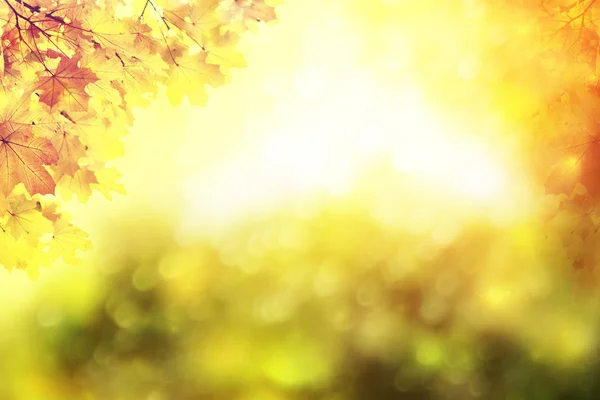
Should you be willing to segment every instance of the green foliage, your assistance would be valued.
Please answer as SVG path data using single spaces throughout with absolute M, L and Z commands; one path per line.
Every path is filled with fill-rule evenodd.
M 362 399 L 421 398 L 444 399 L 567 398 L 592 399 L 596 390 L 594 376 L 599 361 L 587 350 L 591 339 L 585 334 L 598 320 L 593 311 L 598 295 L 579 291 L 558 269 L 537 274 L 551 286 L 541 291 L 531 284 L 511 286 L 513 298 L 528 298 L 519 304 L 498 296 L 498 285 L 513 281 L 526 282 L 532 259 L 525 258 L 518 230 L 495 228 L 479 223 L 468 224 L 454 243 L 439 247 L 428 234 L 401 234 L 369 215 L 367 208 L 332 199 L 317 205 L 310 217 L 282 210 L 261 221 L 240 225 L 215 240 L 184 246 L 173 243 L 170 227 L 149 219 L 137 224 L 109 222 L 115 229 L 99 250 L 98 269 L 56 271 L 55 279 L 41 281 L 35 300 L 19 313 L 14 338 L 0 340 L 5 355 L 0 368 L 13 387 L 2 386 L 0 393 L 7 399 L 145 398 L 296 399 Z M 545 266 L 558 257 L 558 248 L 541 257 Z M 536 238 L 544 233 L 528 231 Z

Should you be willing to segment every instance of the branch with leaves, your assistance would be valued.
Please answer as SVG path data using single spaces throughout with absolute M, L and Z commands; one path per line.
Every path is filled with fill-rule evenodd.
M 90 247 L 86 233 L 71 224 L 69 215 L 61 210 L 61 199 L 76 198 L 84 202 L 97 190 L 110 199 L 112 192 L 125 192 L 118 182 L 120 174 L 108 165 L 110 161 L 124 154 L 121 139 L 133 121 L 132 106 L 145 107 L 157 92 L 159 85 L 166 85 L 166 94 L 174 106 L 187 97 L 192 105 L 204 105 L 207 99 L 206 85 L 217 87 L 228 82 L 230 69 L 245 67 L 244 57 L 235 49 L 241 34 L 262 24 L 276 20 L 275 4 L 266 0 L 137 0 L 127 3 L 116 0 L 87 1 L 81 0 L 1 0 L 0 5 L 0 77 L 2 94 L 0 100 L 0 263 L 9 269 L 16 268 L 26 269 L 34 277 L 39 266 L 50 266 L 59 256 L 68 262 L 74 262 L 79 251 Z
M 562 242 L 573 267 L 578 269 L 593 266 L 596 262 L 595 248 L 600 244 L 600 158 L 600 120 L 597 115 L 600 110 L 600 61 L 598 57 L 600 49 L 600 2 L 593 0 L 562 1 L 558 0 L 540 0 L 532 16 L 532 25 L 536 27 L 542 43 L 539 53 L 539 74 L 538 91 L 547 90 L 547 109 L 540 110 L 536 120 L 538 136 L 535 146 L 539 160 L 540 177 L 545 183 L 548 203 L 557 205 L 546 217 L 555 232 L 563 232 Z

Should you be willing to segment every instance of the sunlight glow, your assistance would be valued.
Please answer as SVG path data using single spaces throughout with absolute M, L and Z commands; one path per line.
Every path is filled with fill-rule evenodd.
M 516 204 L 512 199 L 518 183 L 500 144 L 489 142 L 501 137 L 501 133 L 482 132 L 481 122 L 485 116 L 472 115 L 471 119 L 454 121 L 451 114 L 443 115 L 429 102 L 427 82 L 420 77 L 418 50 L 414 47 L 415 33 L 387 22 L 372 34 L 377 37 L 377 51 L 367 57 L 358 51 L 365 36 L 344 19 L 332 17 L 338 12 L 337 1 L 317 5 L 324 12 L 307 30 L 301 27 L 304 9 L 301 2 L 290 2 L 281 7 L 281 24 L 244 39 L 240 45 L 248 59 L 249 68 L 236 72 L 232 85 L 211 93 L 211 105 L 197 113 L 198 126 L 210 126 L 216 141 L 210 147 L 215 153 L 204 152 L 193 145 L 183 147 L 179 158 L 184 168 L 193 171 L 183 185 L 189 208 L 181 232 L 183 237 L 229 224 L 283 205 L 298 204 L 323 196 L 363 196 L 365 180 L 378 181 L 378 176 L 367 177 L 383 164 L 396 171 L 392 179 L 398 182 L 414 182 L 411 205 L 405 203 L 404 215 L 413 206 L 434 206 L 451 213 L 468 205 L 488 208 L 487 213 L 502 220 Z M 465 80 L 474 80 L 485 70 L 475 50 L 460 54 L 448 54 L 456 60 L 446 67 L 456 69 L 457 76 Z M 405 218 L 394 211 L 399 205 L 390 204 L 383 207 L 385 218 Z M 432 65 L 433 71 L 447 66 L 443 63 Z M 240 119 L 234 120 L 229 117 L 233 108 Z M 190 130 L 190 136 L 198 137 L 197 127 Z M 439 234 L 441 242 L 446 242 L 445 234 Z M 305 33 L 300 37 L 296 34 L 300 28 Z M 384 74 L 394 74 L 388 80 Z M 201 164 L 193 165 L 194 158 Z
M 397 152 L 394 161 L 394 166 L 398 171 L 416 175 L 450 191 L 455 191 L 466 197 L 477 199 L 485 199 L 502 192 L 506 186 L 506 178 L 500 165 L 494 162 L 481 144 L 440 138 L 417 141 L 412 141 Z

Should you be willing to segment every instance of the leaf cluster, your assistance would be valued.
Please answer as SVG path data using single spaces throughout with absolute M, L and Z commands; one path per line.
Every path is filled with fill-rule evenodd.
M 574 268 L 588 267 L 596 263 L 595 249 L 599 243 L 600 212 L 598 206 L 600 199 L 600 120 L 597 115 L 600 110 L 600 24 L 600 3 L 596 0 L 540 0 L 530 5 L 514 4 L 530 16 L 530 34 L 537 44 L 528 60 L 537 70 L 538 81 L 523 85 L 533 92 L 539 93 L 544 100 L 543 106 L 533 114 L 532 157 L 535 172 L 544 183 L 548 204 L 552 203 L 552 211 L 545 210 L 547 221 L 564 236 L 561 240 Z
M 74 197 L 85 202 L 95 190 L 110 198 L 112 192 L 124 192 L 118 181 L 120 175 L 109 163 L 124 153 L 121 138 L 133 122 L 132 107 L 144 107 L 163 85 L 172 104 L 177 106 L 186 96 L 192 105 L 203 105 L 207 99 L 206 85 L 217 87 L 228 82 L 230 69 L 244 67 L 246 62 L 236 48 L 240 35 L 264 22 L 274 21 L 276 17 L 274 6 L 266 0 L 149 0 L 124 2 L 117 0 L 88 1 L 84 0 L 1 0 L 0 5 L 0 81 L 0 201 L 2 246 L 0 262 L 7 268 L 31 268 L 34 273 L 38 265 L 48 265 L 62 255 L 65 261 L 72 261 L 71 253 L 89 247 L 85 233 L 72 225 L 67 214 L 59 212 L 61 200 Z M 64 237 L 62 244 L 56 244 L 58 237 Z

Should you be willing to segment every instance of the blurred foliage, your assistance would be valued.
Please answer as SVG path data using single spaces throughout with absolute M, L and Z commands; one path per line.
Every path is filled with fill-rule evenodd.
M 527 244 L 544 234 L 528 229 L 524 245 L 522 227 L 499 227 L 481 220 L 465 223 L 453 241 L 442 241 L 430 231 L 402 233 L 373 216 L 364 199 L 350 196 L 321 198 L 303 209 L 283 208 L 237 226 L 215 238 L 188 245 L 177 244 L 170 225 L 151 218 L 108 222 L 111 228 L 91 261 L 93 268 L 73 269 L 57 267 L 57 271 L 39 278 L 34 296 L 17 311 L 16 324 L 0 336 L 1 399 L 365 399 L 553 399 L 594 398 L 599 388 L 595 378 L 599 360 L 595 355 L 598 294 L 580 290 L 572 279 L 565 279 L 562 267 L 546 273 L 547 288 L 541 288 L 537 279 L 528 279 L 533 258 L 527 258 Z M 556 256 L 550 249 L 539 262 L 548 266 Z

